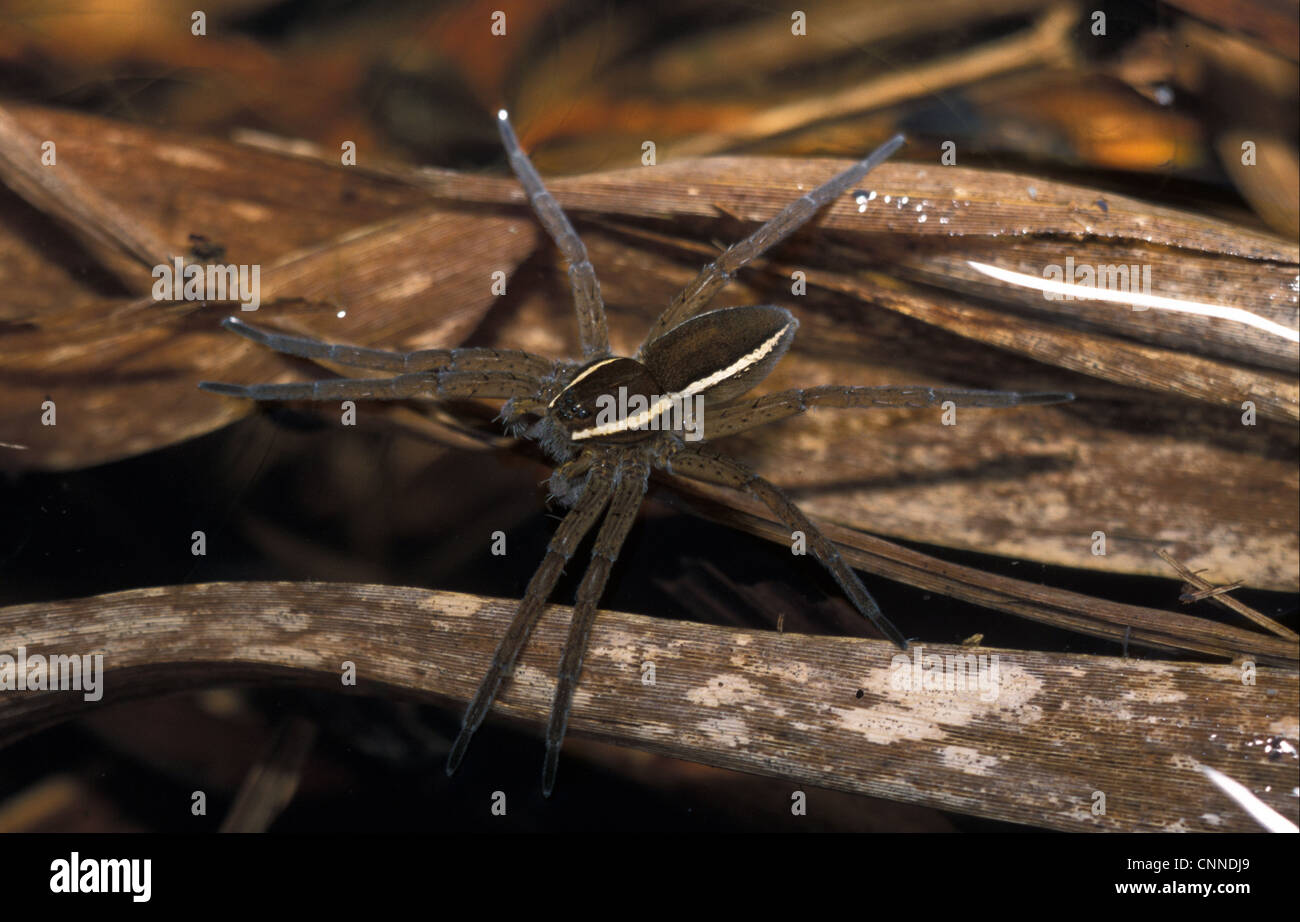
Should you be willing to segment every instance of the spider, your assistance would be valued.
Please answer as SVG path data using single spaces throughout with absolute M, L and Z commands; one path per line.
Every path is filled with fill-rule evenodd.
M 757 497 L 786 527 L 803 533 L 809 549 L 829 571 L 855 608 L 899 648 L 907 649 L 907 638 L 885 617 L 867 589 L 831 543 L 784 492 L 750 468 L 702 444 L 817 408 L 930 407 L 949 400 L 966 407 L 1038 405 L 1072 400 L 1072 394 L 993 391 L 918 386 L 820 386 L 740 399 L 770 373 L 790 346 L 799 322 L 786 309 L 772 305 L 734 307 L 701 312 L 738 270 L 787 237 L 904 144 L 899 134 L 856 164 L 801 197 L 705 267 L 674 299 L 654 324 L 635 357 L 612 355 L 600 287 L 583 243 L 520 146 L 505 110 L 498 112 L 498 128 L 511 165 L 537 217 L 567 261 L 582 347 L 582 360 L 553 360 L 525 352 L 487 348 L 428 349 L 404 353 L 333 344 L 258 329 L 230 316 L 224 327 L 281 353 L 394 373 L 384 378 L 341 378 L 300 383 L 241 385 L 202 381 L 199 387 L 225 395 L 262 400 L 402 399 L 415 397 L 504 399 L 500 418 L 512 434 L 536 441 L 556 465 L 548 482 L 552 497 L 567 509 L 466 711 L 445 768 L 453 774 L 526 644 L 566 564 L 585 537 L 600 521 L 589 563 L 577 592 L 545 737 L 543 792 L 548 797 L 554 788 L 560 750 L 590 634 L 608 576 L 644 498 L 652 468 L 732 487 Z

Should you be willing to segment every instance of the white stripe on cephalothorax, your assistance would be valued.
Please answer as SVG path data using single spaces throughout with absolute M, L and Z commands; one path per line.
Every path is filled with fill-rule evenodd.
M 554 407 L 555 403 L 563 393 L 600 368 L 612 362 L 618 361 L 619 357 L 614 357 L 598 362 L 577 375 L 548 405 L 548 408 Z
M 689 384 L 681 391 L 661 397 L 646 410 L 620 420 L 571 433 L 571 439 L 576 440 L 603 436 L 645 427 L 675 404 L 684 401 L 756 364 L 772 352 L 793 324 L 788 324 L 754 350 L 738 359 L 730 365 L 703 378 Z

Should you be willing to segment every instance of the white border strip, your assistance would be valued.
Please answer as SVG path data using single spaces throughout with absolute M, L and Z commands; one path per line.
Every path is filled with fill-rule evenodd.
M 626 418 L 572 433 L 571 437 L 574 441 L 643 428 L 676 403 L 681 403 L 693 396 L 741 372 L 760 361 L 772 351 L 791 328 L 792 324 L 788 322 L 775 334 L 753 351 L 741 357 L 730 365 L 703 378 L 690 383 L 682 391 L 664 396 L 644 411 Z

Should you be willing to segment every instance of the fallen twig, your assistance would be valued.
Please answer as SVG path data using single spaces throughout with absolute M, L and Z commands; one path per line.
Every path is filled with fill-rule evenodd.
M 1259 737 L 1297 737 L 1297 674 L 1260 667 L 1249 685 L 1238 667 L 936 645 L 913 649 L 907 661 L 894 666 L 898 652 L 885 642 L 723 628 L 616 613 L 600 614 L 570 723 L 573 732 L 701 762 L 816 785 L 1057 829 L 1254 831 L 1255 822 L 1205 781 L 1196 764 L 1218 765 L 1293 819 L 1295 762 L 1266 758 Z M 28 655 L 104 652 L 104 702 L 234 681 L 290 681 L 354 694 L 462 701 L 469 695 L 516 603 L 461 594 L 374 585 L 285 582 L 172 586 L 0 609 L 0 651 L 25 646 Z M 550 607 L 495 711 L 536 725 L 545 719 L 570 609 Z M 70 716 L 87 706 L 77 692 L 11 692 L 0 697 L 0 742 Z M 900 678 L 930 664 L 933 655 L 981 657 L 997 681 L 972 690 L 900 689 Z M 339 681 L 346 661 L 356 666 L 356 686 Z
M 1189 569 L 1164 549 L 1158 549 L 1157 554 L 1171 566 L 1185 581 L 1200 592 L 1189 595 L 1184 601 L 1190 602 L 1205 598 L 1209 598 L 1231 611 L 1238 613 L 1260 625 L 1278 636 L 1291 640 L 1300 640 L 1300 635 L 1271 618 L 1230 596 L 1225 594 L 1241 586 L 1240 582 L 1225 586 L 1217 587 Z

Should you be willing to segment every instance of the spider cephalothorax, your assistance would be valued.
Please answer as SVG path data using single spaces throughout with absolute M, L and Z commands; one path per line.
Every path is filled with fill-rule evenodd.
M 539 219 L 568 261 L 583 352 L 582 361 L 553 360 L 523 352 L 482 348 L 434 349 L 405 353 L 329 344 L 257 329 L 230 317 L 228 328 L 283 353 L 392 372 L 392 377 L 245 386 L 204 382 L 206 390 L 253 399 L 442 398 L 490 397 L 505 400 L 501 414 L 510 432 L 535 440 L 557 465 L 550 482 L 552 496 L 568 507 L 467 711 L 446 768 L 454 772 L 527 641 L 565 565 L 586 534 L 600 521 L 590 562 L 579 587 L 547 731 L 543 787 L 548 795 L 553 787 L 561 743 L 597 607 L 609 573 L 644 497 L 650 472 L 655 468 L 744 490 L 766 504 L 789 529 L 804 533 L 809 550 L 825 565 L 857 610 L 903 649 L 908 641 L 884 615 L 833 545 L 782 491 L 747 467 L 702 444 L 816 408 L 927 407 L 950 401 L 965 407 L 1001 407 L 1069 401 L 1071 394 L 984 391 L 955 388 L 824 386 L 740 399 L 770 373 L 792 342 L 799 323 L 786 309 L 772 306 L 735 307 L 700 313 L 738 269 L 789 235 L 904 143 L 898 135 L 866 158 L 800 198 L 703 269 L 660 316 L 634 358 L 610 353 L 603 300 L 584 245 L 519 146 L 504 110 L 498 125 L 511 163 Z
M 563 388 L 549 402 L 535 433 L 560 463 L 584 448 L 605 445 L 628 445 L 649 442 L 660 433 L 670 433 L 657 448 L 670 450 L 683 441 L 703 441 L 706 406 L 720 407 L 744 393 L 765 378 L 788 348 L 799 322 L 786 310 L 769 306 L 745 306 L 709 312 L 686 321 L 642 349 L 642 359 L 614 356 L 594 359 L 561 381 Z

